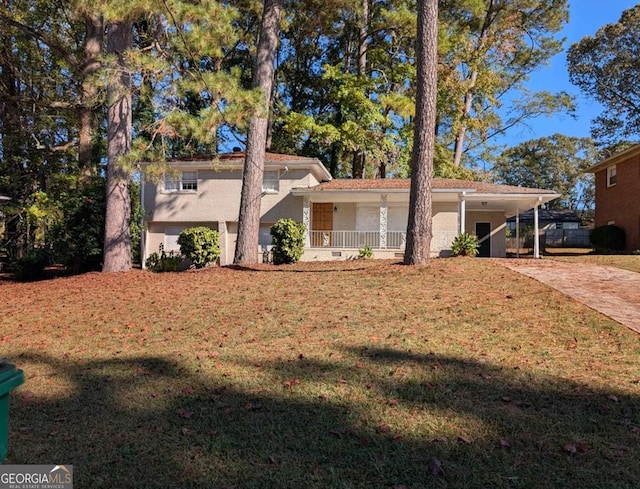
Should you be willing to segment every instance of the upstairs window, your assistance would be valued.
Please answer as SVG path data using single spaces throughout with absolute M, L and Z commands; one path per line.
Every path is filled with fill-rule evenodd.
M 197 171 L 185 171 L 178 174 L 169 173 L 165 175 L 164 184 L 164 190 L 170 192 L 186 191 L 191 192 L 197 191 L 198 179 Z
M 279 171 L 265 171 L 263 175 L 262 191 L 266 193 L 275 193 L 279 192 Z
M 615 186 L 617 182 L 617 170 L 616 165 L 613 165 L 607 168 L 607 187 Z

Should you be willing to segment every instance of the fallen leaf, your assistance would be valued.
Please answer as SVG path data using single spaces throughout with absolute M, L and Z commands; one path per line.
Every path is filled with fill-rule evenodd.
M 508 441 L 504 439 L 500 439 L 500 446 L 504 448 L 509 448 L 510 446 L 509 442 Z
M 614 402 L 618 403 L 619 401 L 618 397 L 612 394 L 608 396 L 608 399 L 612 400 Z
M 330 434 L 338 438 L 342 438 L 346 432 L 334 429 L 333 430 L 329 430 L 329 434 Z
M 379 433 L 385 433 L 389 431 L 389 426 L 383 423 L 376 427 L 376 431 Z
M 193 412 L 186 408 L 180 408 L 176 410 L 176 414 L 180 417 L 186 419 L 191 419 L 193 416 Z
M 435 476 L 444 475 L 444 470 L 441 462 L 438 458 L 434 457 L 429 460 L 429 469 L 431 473 L 431 474 Z
M 458 440 L 464 443 L 465 444 L 469 445 L 473 442 L 470 439 L 463 436 L 458 436 Z
M 571 454 L 573 454 L 577 453 L 577 448 L 575 444 L 573 443 L 568 443 L 563 446 L 563 450 Z
M 398 405 L 398 401 L 395 399 L 389 399 L 387 402 L 388 405 L 392 406 L 396 406 Z

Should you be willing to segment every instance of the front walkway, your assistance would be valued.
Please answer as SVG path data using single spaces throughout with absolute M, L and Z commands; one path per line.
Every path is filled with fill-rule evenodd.
M 607 266 L 603 266 L 581 263 L 569 263 L 545 259 L 541 260 L 525 259 L 501 259 L 495 261 L 506 267 L 535 279 L 569 296 L 631 329 L 640 333 L 640 274 L 638 273 Z

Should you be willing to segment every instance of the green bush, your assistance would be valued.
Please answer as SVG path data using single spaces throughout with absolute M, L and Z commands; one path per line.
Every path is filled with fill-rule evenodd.
M 371 247 L 367 245 L 363 248 L 359 250 L 359 253 L 358 258 L 361 259 L 371 259 L 373 256 L 373 251 Z
M 13 261 L 11 265 L 13 269 L 15 278 L 21 281 L 30 281 L 42 279 L 44 270 L 50 261 L 48 252 L 44 249 L 40 248 L 33 248 L 26 251 L 23 256 Z
M 475 257 L 478 253 L 478 249 L 479 245 L 477 237 L 464 232 L 457 236 L 454 240 L 452 244 L 452 252 L 453 256 L 466 256 Z
M 299 261 L 304 251 L 304 237 L 306 228 L 303 223 L 298 223 L 292 219 L 280 219 L 269 229 L 272 237 L 273 251 L 273 260 L 274 264 L 290 264 Z
M 184 258 L 180 254 L 176 254 L 172 251 L 167 254 L 163 249 L 158 253 L 152 253 L 145 262 L 145 267 L 149 270 L 156 273 L 165 272 L 173 272 L 178 271 Z
M 62 218 L 56 225 L 52 226 L 48 236 L 48 241 L 52 243 L 54 262 L 62 264 L 72 273 L 81 273 L 100 269 L 102 260 L 104 243 L 105 189 L 104 179 L 96 179 L 80 190 L 71 190 L 65 195 Z
M 626 235 L 624 229 L 618 226 L 612 225 L 605 225 L 596 228 L 591 231 L 590 238 L 592 244 L 597 251 L 601 251 L 624 250 L 626 243 Z
M 219 233 L 209 228 L 202 226 L 185 229 L 180 234 L 177 241 L 182 254 L 190 261 L 195 268 L 203 268 L 209 264 L 214 263 L 219 259 L 220 255 Z

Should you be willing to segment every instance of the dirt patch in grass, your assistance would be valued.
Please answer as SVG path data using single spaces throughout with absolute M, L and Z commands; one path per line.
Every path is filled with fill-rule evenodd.
M 530 279 L 481 259 L 440 259 L 417 269 L 385 261 L 301 264 L 287 267 L 217 268 L 194 272 L 157 275 L 140 271 L 123 274 L 91 274 L 30 284 L 0 282 L 4 307 L 0 323 L 2 354 L 25 371 L 26 383 L 11 396 L 10 463 L 73 463 L 77 487 L 346 488 L 441 487 L 535 488 L 539 487 L 632 488 L 640 478 L 640 339 L 628 330 Z

